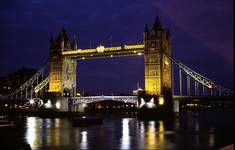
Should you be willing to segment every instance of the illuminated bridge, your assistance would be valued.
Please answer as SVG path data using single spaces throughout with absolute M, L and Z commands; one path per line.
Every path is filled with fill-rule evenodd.
M 122 102 L 127 103 L 137 104 L 138 98 L 137 96 L 89 96 L 85 97 L 73 97 L 69 98 L 69 104 L 73 104 L 74 106 L 74 104 L 87 103 L 91 103 L 96 102 L 109 100 L 112 101 L 118 101 Z
M 63 51 L 62 54 L 63 56 L 68 57 L 73 57 L 79 60 L 84 59 L 89 59 L 102 58 L 113 57 L 130 56 L 143 55 L 144 53 L 144 46 L 143 44 L 139 44 L 137 45 L 127 45 L 112 47 L 105 47 L 101 45 L 94 49 L 85 49 L 71 50 Z
M 190 99 L 210 97 L 215 98 L 233 97 L 233 90 L 226 88 L 204 76 L 197 71 L 194 70 L 172 55 L 171 36 L 170 32 L 162 27 L 159 18 L 156 18 L 154 25 L 150 30 L 146 24 L 144 32 L 144 39 L 143 43 L 137 44 L 127 44 L 119 46 L 107 47 L 103 45 L 99 45 L 95 48 L 85 49 L 78 48 L 76 39 L 69 39 L 64 29 L 61 30 L 59 36 L 56 38 L 51 37 L 49 43 L 49 59 L 37 73 L 30 79 L 16 90 L 8 95 L 17 98 L 31 98 L 39 96 L 41 91 L 47 91 L 55 94 L 58 96 L 63 96 L 72 97 L 74 103 L 86 102 L 87 103 L 104 100 L 126 101 L 132 103 L 136 103 L 136 97 L 124 97 L 126 96 L 118 97 L 107 96 L 85 97 L 73 97 L 76 95 L 77 79 L 77 63 L 85 59 L 107 58 L 129 56 L 144 57 L 144 66 L 145 70 L 144 81 L 145 85 L 144 89 L 147 95 L 154 95 L 160 97 L 171 96 L 176 101 L 182 99 Z M 45 68 L 49 63 L 49 74 L 45 77 L 44 72 Z

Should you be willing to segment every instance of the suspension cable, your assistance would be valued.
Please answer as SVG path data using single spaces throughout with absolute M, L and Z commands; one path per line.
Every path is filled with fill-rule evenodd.
M 211 89 L 212 88 L 214 88 L 218 90 L 218 91 L 222 91 L 226 93 L 232 94 L 234 93 L 233 90 L 226 88 L 223 87 L 214 83 L 213 81 L 205 77 L 188 67 L 184 64 L 178 60 L 170 56 L 166 53 L 164 52 L 165 55 L 181 69 L 188 75 L 190 76 L 195 80 L 205 86 Z

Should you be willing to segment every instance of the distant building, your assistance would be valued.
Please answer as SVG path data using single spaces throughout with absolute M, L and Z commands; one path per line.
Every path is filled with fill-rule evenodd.
M 20 86 L 32 77 L 36 72 L 34 69 L 30 68 L 22 68 L 13 73 L 5 76 L 4 77 L 0 77 L 0 95 L 4 95 L 9 93 L 15 90 L 20 87 Z

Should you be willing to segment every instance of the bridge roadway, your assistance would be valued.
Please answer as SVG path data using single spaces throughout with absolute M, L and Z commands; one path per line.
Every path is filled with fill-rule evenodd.
M 128 103 L 137 104 L 138 98 L 138 96 L 89 96 L 85 97 L 71 97 L 67 100 L 70 102 L 68 103 L 72 105 L 82 103 L 91 103 L 101 101 L 108 101 L 106 100 L 118 101 Z
M 105 101 L 109 100 L 114 101 L 118 101 L 128 103 L 137 104 L 138 98 L 138 96 L 107 96 L 101 95 L 103 96 L 91 96 L 71 97 L 67 100 L 69 100 L 69 104 L 74 105 L 74 104 L 87 103 L 91 103 L 101 101 Z M 210 101 L 227 102 L 232 102 L 233 104 L 233 96 L 186 96 L 174 95 L 173 98 L 174 101 L 178 101 L 176 100 L 183 101 L 189 101 L 190 103 L 190 100 L 206 101 Z
M 214 101 L 233 101 L 233 96 L 186 96 L 174 95 L 173 98 L 173 100 L 182 100 L 180 101 L 185 100 L 192 100 L 207 101 L 205 100 Z

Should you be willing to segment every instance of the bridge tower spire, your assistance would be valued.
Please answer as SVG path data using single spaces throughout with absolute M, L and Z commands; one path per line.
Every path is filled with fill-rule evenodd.
M 161 25 L 159 17 L 156 17 L 152 30 L 146 30 L 146 28 L 145 27 L 144 37 L 145 53 L 144 51 L 145 71 L 145 89 L 148 94 L 155 95 L 166 95 L 166 91 L 170 93 L 172 84 L 171 77 L 172 68 L 171 66 L 171 62 L 167 56 L 164 56 L 166 52 L 170 57 L 172 52 L 171 45 L 170 33 L 168 29 L 167 32 Z
M 77 44 L 73 42 L 73 46 L 71 47 L 71 43 L 68 37 L 64 28 L 62 28 L 60 32 L 58 37 L 56 39 L 50 38 L 49 45 L 49 62 L 50 66 L 49 77 L 49 92 L 52 92 L 59 96 L 75 96 L 76 92 L 76 76 L 77 60 L 73 58 L 65 58 L 62 54 L 62 52 L 66 51 L 71 50 L 71 48 L 76 48 Z

